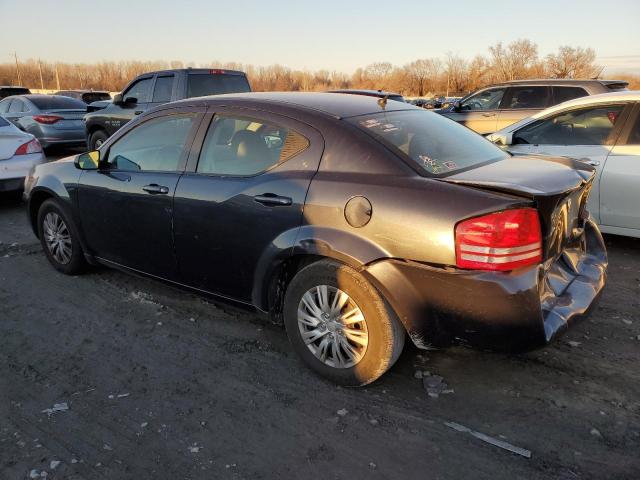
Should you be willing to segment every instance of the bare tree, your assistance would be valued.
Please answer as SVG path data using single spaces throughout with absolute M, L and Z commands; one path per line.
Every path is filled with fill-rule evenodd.
M 440 60 L 427 58 L 425 59 L 420 59 L 403 66 L 409 81 L 410 90 L 421 97 L 427 93 L 429 87 L 432 86 L 436 79 L 440 70 Z
M 549 76 L 556 78 L 593 78 L 598 76 L 602 69 L 601 67 L 594 64 L 596 56 L 595 51 L 589 47 L 585 49 L 578 47 L 561 46 L 556 54 L 549 54 L 546 59 L 547 69 Z
M 506 47 L 500 42 L 493 46 L 489 47 L 492 61 L 492 67 L 497 75 L 497 79 L 501 81 L 508 81 L 520 78 L 527 78 L 529 71 L 532 66 L 538 59 L 537 45 L 526 39 L 520 39 L 511 43 Z

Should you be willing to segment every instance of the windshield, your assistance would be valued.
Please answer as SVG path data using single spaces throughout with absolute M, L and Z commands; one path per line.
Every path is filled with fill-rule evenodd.
M 239 93 L 250 92 L 251 90 L 246 77 L 242 75 L 208 74 L 188 74 L 187 98 L 195 97 L 231 93 Z
M 363 115 L 346 119 L 356 125 L 403 157 L 418 165 L 427 175 L 442 176 L 490 162 L 501 160 L 510 155 L 479 135 L 465 127 L 436 113 L 420 110 L 410 110 Z
M 86 104 L 79 100 L 72 98 L 62 96 L 48 95 L 44 95 L 40 96 L 32 96 L 28 98 L 38 109 L 42 110 L 65 109 L 86 109 Z

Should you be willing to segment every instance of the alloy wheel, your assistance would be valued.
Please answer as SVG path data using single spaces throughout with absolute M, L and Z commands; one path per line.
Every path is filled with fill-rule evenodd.
M 327 285 L 319 285 L 310 289 L 303 295 L 298 307 L 298 325 L 303 341 L 316 358 L 332 368 L 351 368 L 361 361 L 365 354 L 368 344 L 369 337 L 365 318 L 362 312 L 353 299 L 343 291 L 335 287 Z
M 61 264 L 68 264 L 72 256 L 72 245 L 70 232 L 66 224 L 60 215 L 54 212 L 48 212 L 45 216 L 43 222 L 45 240 L 48 250 L 56 261 Z

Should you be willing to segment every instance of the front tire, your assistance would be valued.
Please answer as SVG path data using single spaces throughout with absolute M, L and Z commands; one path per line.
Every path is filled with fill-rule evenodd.
M 89 141 L 89 151 L 95 151 L 109 138 L 106 132 L 102 130 L 98 130 L 91 134 Z
M 68 275 L 74 275 L 82 272 L 86 268 L 86 263 L 82 249 L 78 240 L 77 229 L 55 199 L 47 199 L 41 206 L 38 212 L 38 232 L 41 245 L 48 260 L 56 270 Z
M 284 322 L 289 339 L 295 351 L 312 370 L 336 383 L 345 386 L 362 386 L 375 381 L 395 363 L 404 346 L 405 331 L 397 317 L 378 291 L 360 274 L 352 268 L 332 260 L 323 260 L 304 267 L 291 281 L 286 291 L 284 303 Z

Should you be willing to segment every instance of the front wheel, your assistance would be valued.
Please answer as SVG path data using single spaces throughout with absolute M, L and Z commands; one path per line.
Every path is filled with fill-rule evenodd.
M 98 130 L 91 134 L 89 141 L 89 150 L 94 151 L 98 149 L 109 137 L 108 137 L 107 133 L 102 130 Z
M 45 255 L 54 268 L 63 273 L 70 275 L 74 275 L 81 272 L 86 266 L 83 252 L 77 237 L 77 231 L 71 221 L 56 201 L 48 198 L 41 206 L 38 212 L 38 233 Z
M 285 294 L 284 319 L 288 336 L 293 347 L 307 365 L 321 375 L 341 385 L 348 386 L 361 386 L 373 382 L 388 370 L 398 358 L 404 345 L 405 332 L 397 317 L 376 289 L 360 274 L 351 268 L 332 260 L 322 260 L 304 268 L 292 279 Z

